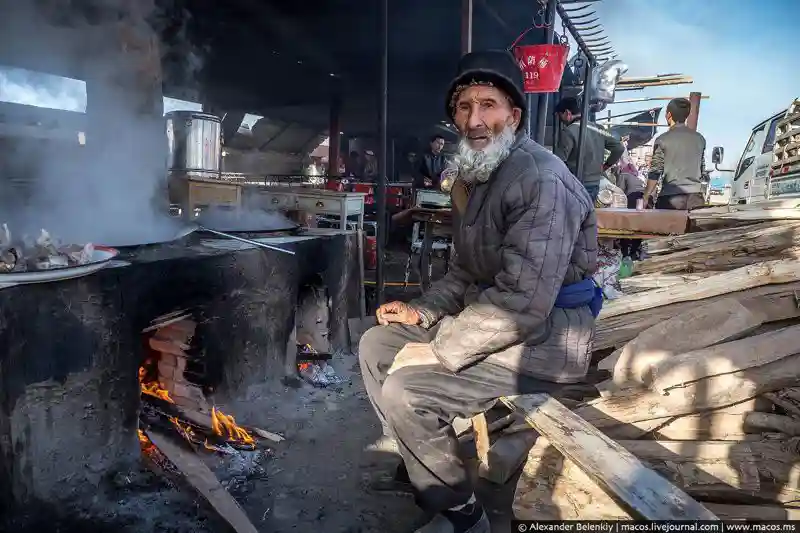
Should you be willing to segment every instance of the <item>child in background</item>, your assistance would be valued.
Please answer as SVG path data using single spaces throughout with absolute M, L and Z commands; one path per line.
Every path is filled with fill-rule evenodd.
M 627 208 L 632 209 L 637 209 L 637 202 L 643 199 L 646 182 L 640 175 L 639 170 L 633 162 L 626 149 L 617 165 L 617 185 L 626 195 L 628 203 Z M 641 239 L 620 239 L 620 245 L 623 257 L 628 257 L 633 260 L 640 260 Z

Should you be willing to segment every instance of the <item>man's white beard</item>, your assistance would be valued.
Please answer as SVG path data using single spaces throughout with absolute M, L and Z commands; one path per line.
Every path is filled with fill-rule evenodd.
M 488 181 L 492 173 L 509 154 L 515 139 L 514 129 L 510 126 L 506 126 L 500 134 L 493 137 L 488 145 L 482 150 L 476 150 L 470 147 L 469 141 L 465 134 L 460 140 L 457 152 L 453 160 L 459 171 L 458 177 L 470 183 Z

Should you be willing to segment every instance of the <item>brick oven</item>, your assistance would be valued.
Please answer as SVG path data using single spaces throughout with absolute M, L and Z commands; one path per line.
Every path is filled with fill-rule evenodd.
M 94 512 L 117 501 L 105 481 L 141 461 L 138 437 L 142 382 L 157 382 L 177 404 L 206 414 L 215 396 L 273 403 L 281 398 L 253 398 L 248 389 L 270 380 L 297 380 L 297 346 L 310 345 L 319 352 L 349 349 L 347 318 L 358 315 L 358 267 L 355 234 L 319 234 L 281 245 L 296 250 L 294 256 L 227 242 L 225 247 L 197 238 L 160 246 L 126 249 L 119 257 L 126 262 L 83 278 L 45 284 L 11 287 L 0 290 L 0 399 L 0 502 L 6 505 L 24 504 Z

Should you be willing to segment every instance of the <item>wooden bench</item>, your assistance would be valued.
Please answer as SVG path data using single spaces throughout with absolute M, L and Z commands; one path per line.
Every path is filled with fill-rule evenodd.
M 498 400 L 524 421 L 540 435 L 547 438 L 550 444 L 579 467 L 636 517 L 647 520 L 719 520 L 712 512 L 655 472 L 648 468 L 632 454 L 556 400 L 545 394 L 533 394 L 510 397 L 503 397 Z M 499 427 L 501 423 L 488 424 L 485 413 L 472 418 L 473 431 L 480 464 L 479 471 L 483 477 L 492 480 L 492 448 L 489 438 L 492 429 Z M 515 428 L 512 416 L 510 429 Z

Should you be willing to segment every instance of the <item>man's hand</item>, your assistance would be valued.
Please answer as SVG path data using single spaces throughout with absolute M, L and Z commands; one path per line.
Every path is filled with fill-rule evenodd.
M 427 187 L 431 187 L 433 184 L 432 180 L 430 179 L 425 178 L 424 181 L 424 185 Z
M 394 301 L 382 305 L 377 309 L 376 314 L 377 320 L 380 325 L 387 325 L 391 323 L 396 323 L 408 325 L 418 325 L 421 320 L 420 313 L 404 302 Z
M 441 364 L 433 353 L 430 343 L 408 343 L 398 352 L 388 372 L 389 375 L 401 368 L 416 366 L 437 365 Z

